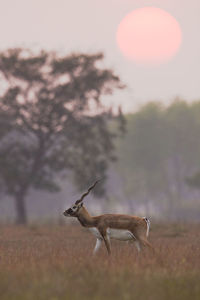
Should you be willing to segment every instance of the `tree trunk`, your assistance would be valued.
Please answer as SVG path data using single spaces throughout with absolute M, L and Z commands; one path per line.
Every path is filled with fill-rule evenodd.
M 25 192 L 21 192 L 17 194 L 15 198 L 16 210 L 16 223 L 19 224 L 26 224 L 27 222 L 27 214 L 25 200 L 25 194 L 26 196 Z

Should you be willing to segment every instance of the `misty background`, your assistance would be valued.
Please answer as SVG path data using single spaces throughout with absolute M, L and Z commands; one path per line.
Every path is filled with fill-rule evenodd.
M 200 7 L 199 1 L 133 1 L 129 0 L 95 1 L 88 0 L 82 1 L 39 1 L 0 1 L 0 25 L 1 43 L 0 64 L 1 96 L 0 115 L 0 214 L 1 222 L 8 221 L 22 223 L 34 220 L 63 220 L 62 211 L 72 204 L 95 180 L 101 178 L 101 182 L 94 195 L 89 196 L 84 203 L 93 214 L 104 212 L 124 212 L 136 215 L 145 215 L 157 219 L 199 221 L 200 188 L 200 111 L 199 58 L 200 40 L 196 33 L 200 22 L 198 14 Z M 155 67 L 147 68 L 137 66 L 123 58 L 116 45 L 115 37 L 117 25 L 130 10 L 147 5 L 157 6 L 165 9 L 177 19 L 182 29 L 183 41 L 180 51 L 169 63 Z

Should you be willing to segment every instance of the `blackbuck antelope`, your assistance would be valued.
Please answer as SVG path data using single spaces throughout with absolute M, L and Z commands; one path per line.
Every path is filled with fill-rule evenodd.
M 95 254 L 99 249 L 103 240 L 109 255 L 111 252 L 110 239 L 115 239 L 125 241 L 131 240 L 135 242 L 136 247 L 139 253 L 141 246 L 147 246 L 152 249 L 153 249 L 152 245 L 147 241 L 148 233 L 149 235 L 150 221 L 145 217 L 141 217 L 122 214 L 105 214 L 97 216 L 91 216 L 83 205 L 83 200 L 95 186 L 98 181 L 96 181 L 88 190 L 87 192 L 82 195 L 80 199 L 75 202 L 75 204 L 68 209 L 63 212 L 64 216 L 69 217 L 75 217 L 78 219 L 82 226 L 87 227 L 97 238 L 95 247 L 93 253 Z

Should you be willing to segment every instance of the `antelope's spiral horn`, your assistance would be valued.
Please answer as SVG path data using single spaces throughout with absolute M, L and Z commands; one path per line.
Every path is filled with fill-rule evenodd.
M 90 192 L 95 186 L 99 181 L 98 179 L 91 187 L 89 187 L 88 191 L 83 194 L 80 199 L 75 202 L 76 205 L 83 201 L 83 200 Z

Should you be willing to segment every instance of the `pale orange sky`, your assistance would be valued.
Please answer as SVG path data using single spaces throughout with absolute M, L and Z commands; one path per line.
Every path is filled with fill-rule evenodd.
M 0 0 L 0 49 L 10 47 L 23 46 L 53 49 L 57 49 L 67 53 L 74 51 L 94 52 L 99 50 L 105 52 L 106 58 L 106 66 L 114 68 L 124 81 L 128 84 L 129 88 L 121 97 L 119 94 L 111 101 L 114 103 L 121 103 L 125 111 L 132 109 L 149 100 L 161 100 L 167 103 L 175 97 L 180 96 L 189 100 L 196 99 L 200 99 L 200 85 L 199 81 L 200 63 L 200 39 L 199 35 L 200 21 L 200 0 L 156 0 L 152 1 L 148 0 L 57 0 Z M 179 23 L 182 29 L 183 39 L 182 45 L 179 52 L 169 63 L 159 66 L 149 68 L 137 66 L 122 56 L 117 46 L 115 38 L 117 27 L 123 17 L 134 9 L 146 6 L 153 6 L 161 8 L 173 15 Z

